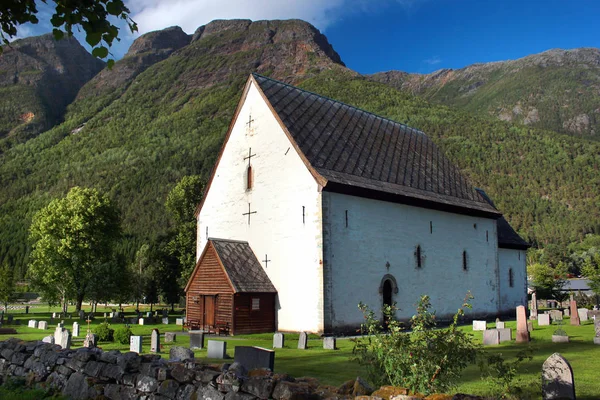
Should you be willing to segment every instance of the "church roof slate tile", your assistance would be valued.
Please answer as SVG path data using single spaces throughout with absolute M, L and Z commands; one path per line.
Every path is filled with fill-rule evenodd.
M 223 266 L 233 286 L 235 292 L 242 292 L 246 293 L 250 292 L 259 293 L 276 293 L 277 291 L 267 275 L 247 242 L 225 239 L 209 238 L 209 242 L 212 243 Z
M 270 104 L 314 170 L 328 181 L 325 190 L 354 189 L 411 199 L 413 201 L 443 205 L 453 209 L 469 210 L 489 217 L 498 218 L 501 214 L 481 196 L 461 173 L 423 132 L 405 125 L 343 103 L 257 74 L 252 74 Z

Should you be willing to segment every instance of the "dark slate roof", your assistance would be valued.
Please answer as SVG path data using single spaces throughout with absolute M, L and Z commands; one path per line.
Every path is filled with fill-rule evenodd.
M 277 291 L 267 275 L 247 242 L 222 239 L 209 238 L 217 253 L 234 288 L 234 292 L 276 293 Z
M 467 210 L 495 218 L 501 214 L 486 201 L 429 138 L 422 132 L 402 124 L 345 104 L 257 74 L 252 74 L 273 108 L 312 167 L 328 181 L 325 190 L 341 187 L 359 192 L 384 193 L 386 198 L 393 196 L 399 199 L 410 199 L 418 205 L 433 203 L 455 209 Z
M 532 246 L 524 240 L 520 236 L 512 227 L 503 216 L 497 220 L 498 240 L 498 247 L 503 248 L 521 249 L 525 250 Z M 476 189 L 486 200 L 489 204 L 495 208 L 493 201 L 489 197 L 482 189 Z

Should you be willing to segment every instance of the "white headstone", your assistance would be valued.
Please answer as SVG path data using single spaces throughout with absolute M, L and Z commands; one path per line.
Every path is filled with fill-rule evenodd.
M 323 348 L 329 350 L 335 350 L 336 348 L 336 338 L 334 337 L 327 337 L 323 338 Z
M 307 344 L 308 336 L 306 332 L 300 332 L 299 336 L 298 345 L 298 349 L 307 349 Z
M 140 325 L 144 325 L 144 318 L 139 318 L 138 323 Z
M 142 336 L 134 336 L 133 334 L 130 338 L 130 351 L 133 352 L 140 354 L 142 353 Z
M 29 328 L 37 328 L 37 321 L 35 320 L 29 320 L 28 325 Z
M 54 334 L 54 343 L 59 344 L 62 338 L 62 332 L 64 328 L 63 328 L 59 326 L 59 327 L 56 328 Z
M 227 342 L 211 340 L 208 340 L 208 344 L 207 357 L 215 359 L 224 359 L 226 356 L 226 352 Z
M 484 330 L 483 333 L 483 345 L 498 345 L 500 342 L 500 338 L 499 333 L 497 329 L 491 329 L 489 330 Z
M 487 325 L 486 321 L 477 320 L 473 320 L 473 330 L 476 331 L 484 331 L 487 329 Z
M 79 337 L 80 333 L 80 327 L 78 322 L 74 322 L 73 325 L 72 330 L 73 328 L 73 337 Z
M 41 342 L 48 343 L 54 344 L 55 342 L 54 336 L 50 335 L 45 337 L 41 340 L 43 341 Z
M 152 312 L 146 312 L 146 316 L 147 318 L 151 318 L 152 316 Z
M 169 318 L 167 317 L 163 318 L 162 319 L 162 324 L 169 324 Z
M 284 346 L 284 335 L 285 334 L 277 332 L 279 333 L 275 333 L 273 337 L 273 348 L 283 348 Z
M 46 321 L 39 321 L 38 326 L 38 328 L 42 330 L 46 330 L 48 327 L 48 322 Z
M 545 326 L 550 325 L 550 315 L 548 314 L 538 314 L 538 325 L 541 326 Z
M 62 349 L 70 349 L 71 341 L 71 333 L 70 331 L 66 329 L 62 329 L 61 334 L 60 341 L 55 343 L 60 345 Z
M 505 322 L 499 321 L 497 322 L 496 323 L 496 329 L 505 329 Z
M 184 322 L 183 318 L 177 318 L 176 321 L 176 325 L 183 325 L 184 323 Z
M 172 332 L 166 332 L 165 335 L 165 343 L 172 343 L 176 342 L 176 333 Z M 191 332 L 190 334 L 190 342 L 191 340 Z
M 578 308 L 578 312 L 579 318 L 581 322 L 589 320 L 588 319 L 588 309 L 586 308 Z
M 158 330 L 159 329 L 153 329 L 151 333 L 151 343 L 150 352 L 155 353 L 160 353 L 160 334 Z

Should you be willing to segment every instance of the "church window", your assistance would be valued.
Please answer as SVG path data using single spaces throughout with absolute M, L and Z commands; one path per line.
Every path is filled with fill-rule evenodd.
M 347 229 L 348 225 L 348 210 L 345 210 L 345 226 Z
M 509 268 L 509 286 L 512 287 L 514 286 L 514 281 L 513 272 L 512 268 Z
M 251 297 L 251 309 L 252 311 L 256 311 L 260 310 L 260 298 L 253 297 L 252 299 Z
M 474 229 L 477 229 L 477 224 L 475 224 L 477 223 L 473 224 Z
M 206 238 L 208 241 L 209 233 L 209 229 L 207 225 L 206 227 Z
M 463 271 L 467 271 L 468 267 L 467 262 L 467 252 L 465 251 L 463 251 L 462 256 Z
M 252 167 L 250 164 L 247 168 L 247 185 L 246 189 L 249 190 L 251 190 L 253 186 L 253 174 Z
M 422 268 L 422 255 L 421 246 L 419 245 L 417 245 L 415 252 L 416 267 L 418 268 Z
M 429 226 L 430 224 L 430 234 L 434 233 L 433 232 L 433 229 L 432 222 L 431 220 Z
M 305 206 L 302 206 L 302 221 L 304 225 L 305 222 Z
M 486 242 L 489 242 L 489 235 L 487 229 L 486 232 Z
M 518 254 L 518 258 L 520 261 L 521 257 L 521 253 L 519 250 Z

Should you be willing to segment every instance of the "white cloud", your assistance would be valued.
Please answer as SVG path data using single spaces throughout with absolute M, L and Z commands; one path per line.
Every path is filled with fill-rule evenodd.
M 441 63 L 442 60 L 438 57 L 440 56 L 433 56 L 433 57 L 423 60 L 424 63 L 431 65 L 435 65 Z

